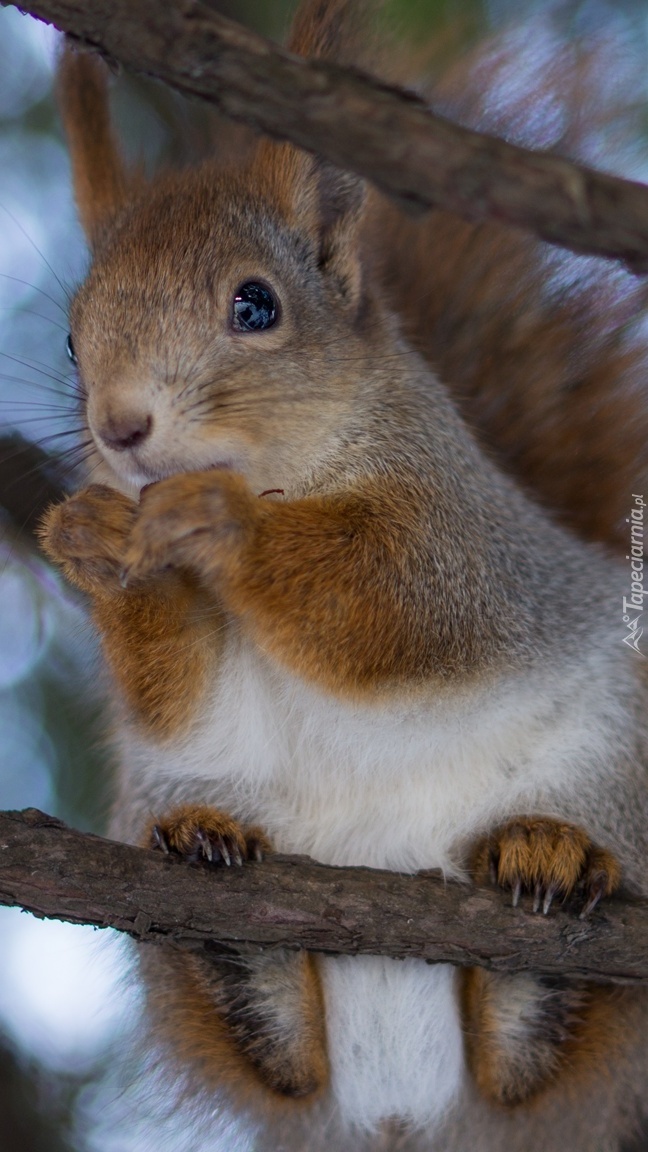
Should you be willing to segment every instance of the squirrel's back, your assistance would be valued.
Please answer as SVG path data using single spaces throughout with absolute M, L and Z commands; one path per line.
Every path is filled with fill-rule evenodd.
M 633 492 L 645 493 L 648 479 L 648 382 L 644 321 L 646 298 L 644 282 L 609 262 L 569 255 L 518 230 L 492 221 L 473 223 L 441 210 L 414 219 L 375 195 L 370 247 L 380 255 L 381 277 L 410 342 L 424 354 L 449 389 L 466 420 L 497 459 L 542 504 L 583 537 L 627 551 L 627 520 Z M 564 120 L 559 151 L 577 157 L 588 134 L 603 134 L 606 120 L 619 113 L 623 80 L 612 91 L 601 82 L 613 51 L 601 37 L 579 45 L 577 80 L 573 52 L 565 40 L 552 40 L 552 63 L 539 70 L 531 49 L 520 50 L 520 37 L 503 35 L 483 42 L 440 75 L 430 92 L 431 106 L 470 126 L 514 136 L 517 142 L 540 146 L 547 142 L 537 135 L 548 129 L 536 109 L 560 107 Z M 490 112 L 494 96 L 515 75 L 516 105 Z

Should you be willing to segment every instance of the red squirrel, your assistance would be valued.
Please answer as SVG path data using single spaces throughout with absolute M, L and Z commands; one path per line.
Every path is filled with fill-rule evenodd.
M 66 50 L 61 62 L 60 93 L 79 211 L 92 253 L 91 269 L 70 305 L 70 341 L 94 446 L 91 484 L 48 512 L 41 531 L 45 551 L 88 596 L 114 686 L 114 745 L 120 764 L 112 834 L 213 867 L 236 866 L 271 851 L 306 853 L 323 862 L 411 871 L 438 867 L 450 878 L 494 881 L 547 914 L 553 901 L 579 893 L 585 914 L 619 886 L 644 895 L 647 812 L 646 662 L 622 642 L 626 565 L 614 556 L 623 511 L 644 497 L 632 487 L 609 417 L 611 383 L 624 369 L 620 350 L 600 338 L 595 366 L 583 353 L 583 385 L 576 397 L 561 350 L 579 335 L 572 308 L 556 305 L 551 322 L 537 307 L 542 279 L 531 241 L 493 226 L 469 225 L 438 212 L 416 222 L 401 216 L 358 178 L 287 144 L 261 139 L 234 165 L 213 162 L 144 179 L 125 165 L 111 127 L 104 66 L 94 57 Z M 319 957 L 286 952 L 228 954 L 215 946 L 190 955 L 169 947 L 142 951 L 142 972 L 155 1031 L 178 1075 L 259 1119 L 258 1148 L 393 1147 L 462 1151 L 619 1149 L 641 1117 L 648 1051 L 645 992 L 377 957 Z M 346 0 L 303 0 L 290 33 L 291 51 L 366 66 L 354 6 Z M 507 344 L 492 317 L 498 287 L 492 263 L 503 256 L 515 269 L 516 339 Z M 569 447 L 581 443 L 583 480 L 594 493 L 602 459 L 611 469 L 605 502 L 582 507 Z M 637 403 L 628 425 L 640 456 L 645 417 Z M 572 431 L 558 436 L 561 412 Z

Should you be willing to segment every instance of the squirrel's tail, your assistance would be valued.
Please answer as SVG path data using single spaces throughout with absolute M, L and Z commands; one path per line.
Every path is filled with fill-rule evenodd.
M 552 269 L 540 244 L 492 224 L 472 225 L 440 211 L 417 225 L 389 211 L 390 243 L 384 269 L 388 289 L 411 342 L 420 349 L 449 388 L 468 423 L 503 466 L 564 523 L 586 538 L 625 548 L 628 536 L 625 522 L 635 494 L 648 493 L 648 355 L 637 328 L 644 315 L 646 290 L 602 273 L 582 290 L 560 282 L 560 270 Z
M 490 451 L 537 499 L 583 537 L 626 549 L 628 537 L 626 520 L 635 495 L 648 493 L 648 347 L 645 323 L 648 285 L 606 261 L 569 255 L 514 229 L 491 223 L 473 224 L 440 210 L 414 221 L 376 197 L 374 248 L 382 255 L 382 279 L 411 341 L 424 353 L 452 392 L 464 416 Z M 610 124 L 613 98 L 604 92 L 601 46 L 579 45 L 578 83 L 574 78 L 573 45 L 554 43 L 548 68 L 525 66 L 518 37 L 486 41 L 436 84 L 431 103 L 461 122 L 511 136 L 521 143 L 548 145 L 577 156 L 582 143 Z M 518 87 L 506 106 L 506 78 Z M 559 109 L 559 138 L 550 138 Z M 520 79 L 528 81 L 524 100 L 520 98 Z M 526 42 L 532 44 L 537 30 L 527 30 Z

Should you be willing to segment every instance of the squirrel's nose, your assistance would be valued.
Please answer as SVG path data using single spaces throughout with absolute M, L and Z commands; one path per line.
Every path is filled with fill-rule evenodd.
M 99 436 L 106 445 L 116 451 L 124 451 L 138 445 L 146 439 L 151 431 L 153 422 L 151 415 L 142 413 L 130 413 L 117 416 L 107 416 L 98 430 Z

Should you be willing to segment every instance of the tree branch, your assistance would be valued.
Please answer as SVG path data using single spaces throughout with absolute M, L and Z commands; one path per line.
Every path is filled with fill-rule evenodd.
M 648 981 L 648 916 L 645 903 L 611 899 L 585 922 L 578 919 L 577 912 L 557 908 L 545 917 L 511 905 L 510 897 L 498 891 L 444 882 L 438 873 L 406 875 L 363 868 L 332 868 L 303 857 L 273 857 L 235 869 L 186 863 L 177 858 L 80 833 L 34 808 L 19 812 L 0 812 L 0 904 L 21 906 L 36 915 L 118 929 L 144 942 L 169 939 L 191 948 L 213 939 L 232 946 L 295 947 L 332 954 L 370 953 L 480 966 L 501 972 L 530 971 L 624 983 Z
M 618 258 L 635 272 L 648 272 L 648 190 L 644 185 L 612 177 L 546 153 L 533 151 L 464 128 L 428 111 L 417 97 L 326 61 L 305 62 L 215 12 L 210 0 L 54 0 L 21 0 L 20 7 L 129 67 L 158 78 L 182 92 L 215 103 L 223 113 L 310 150 L 369 179 L 399 201 L 421 208 L 440 207 L 474 220 L 493 219 L 528 229 L 542 238 L 578 252 Z

